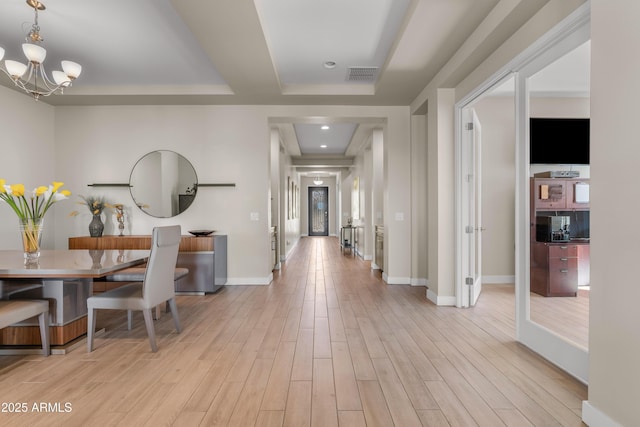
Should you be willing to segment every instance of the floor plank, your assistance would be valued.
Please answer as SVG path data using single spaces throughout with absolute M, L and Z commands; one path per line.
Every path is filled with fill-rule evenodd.
M 83 344 L 63 356 L 0 356 L 0 399 L 4 402 L 68 402 L 73 410 L 66 413 L 0 413 L 1 426 L 171 425 L 176 426 L 393 426 L 488 425 L 527 426 L 580 425 L 581 402 L 587 398 L 587 387 L 514 340 L 514 286 L 486 285 L 476 307 L 462 310 L 451 307 L 437 307 L 425 298 L 425 288 L 384 284 L 379 271 L 371 271 L 370 264 L 353 255 L 341 253 L 336 237 L 304 237 L 268 286 L 228 286 L 213 295 L 176 297 L 184 330 L 177 335 L 170 315 L 165 313 L 155 322 L 159 351 L 151 354 L 142 317 L 135 317 L 133 330 L 126 330 L 126 312 L 98 312 L 98 326 L 106 331 L 97 338 L 95 351 L 88 354 Z

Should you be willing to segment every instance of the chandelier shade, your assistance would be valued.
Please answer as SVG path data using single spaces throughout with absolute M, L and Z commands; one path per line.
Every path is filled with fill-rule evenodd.
M 6 60 L 5 65 L 8 75 L 13 79 L 18 79 L 22 77 L 25 73 L 27 69 L 27 66 L 19 62 L 11 60 Z
M 62 94 L 64 88 L 71 86 L 72 82 L 81 74 L 82 68 L 78 63 L 66 60 L 61 61 L 62 71 L 56 70 L 51 73 L 51 79 L 47 74 L 43 64 L 47 53 L 46 49 L 39 44 L 43 41 L 38 23 L 38 11 L 47 9 L 42 3 L 36 0 L 26 0 L 27 4 L 34 9 L 35 15 L 34 22 L 22 45 L 23 52 L 27 60 L 27 64 L 9 59 L 4 61 L 4 68 L 0 68 L 13 81 L 16 86 L 32 96 L 37 100 L 41 97 L 53 94 Z M 0 62 L 4 57 L 5 49 L 0 46 Z
M 46 57 L 46 49 L 40 46 L 30 43 L 24 43 L 22 46 L 23 52 L 29 61 L 30 62 L 36 64 L 42 64 Z

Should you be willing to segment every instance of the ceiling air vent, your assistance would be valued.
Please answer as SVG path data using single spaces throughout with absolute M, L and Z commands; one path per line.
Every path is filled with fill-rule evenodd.
M 372 82 L 376 80 L 377 73 L 378 71 L 378 67 L 348 67 L 347 81 Z

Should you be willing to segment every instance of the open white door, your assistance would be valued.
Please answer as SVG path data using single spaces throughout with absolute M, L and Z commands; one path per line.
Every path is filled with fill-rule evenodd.
M 481 219 L 481 124 L 474 109 L 466 107 L 463 111 L 462 157 L 461 161 L 463 174 L 462 193 L 462 217 L 463 221 L 462 258 L 462 277 L 465 286 L 462 287 L 462 298 L 461 303 L 462 307 L 474 306 L 481 292 L 482 287 L 481 262 L 481 233 L 483 229 Z

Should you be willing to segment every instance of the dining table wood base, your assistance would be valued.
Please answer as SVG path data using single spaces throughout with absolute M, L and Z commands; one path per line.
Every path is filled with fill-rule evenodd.
M 23 326 L 10 326 L 0 330 L 0 345 L 9 346 L 41 346 L 41 340 L 38 326 L 25 325 Z M 87 316 L 84 316 L 67 324 L 59 326 L 50 326 L 50 345 L 57 346 L 65 345 L 82 336 L 87 334 Z
M 49 301 L 50 324 L 50 343 L 52 347 L 52 354 L 58 354 L 56 346 L 64 352 L 64 347 L 68 347 L 83 339 L 87 332 L 87 300 L 93 293 L 93 281 L 114 273 L 146 262 L 149 251 L 129 250 L 122 251 L 106 250 L 93 251 L 85 250 L 43 250 L 36 266 L 25 266 L 22 251 L 0 251 L 0 299 L 8 300 L 19 299 L 36 299 Z M 27 351 L 41 343 L 37 319 L 28 319 L 0 330 L 0 354 L 6 354 L 23 349 Z

